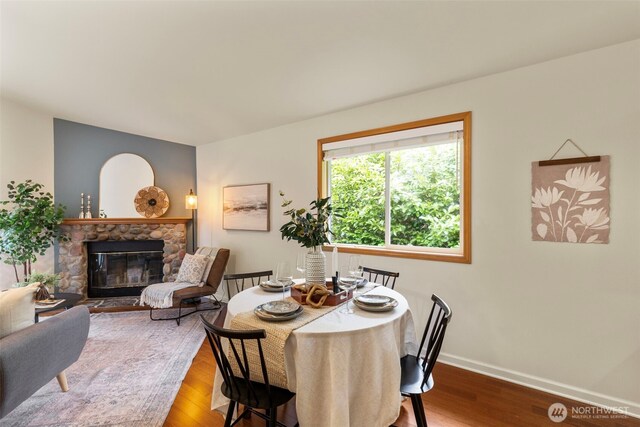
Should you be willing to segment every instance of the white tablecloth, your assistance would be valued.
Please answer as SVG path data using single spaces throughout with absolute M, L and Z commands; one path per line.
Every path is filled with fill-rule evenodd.
M 285 344 L 285 362 L 289 389 L 296 393 L 296 413 L 301 427 L 356 427 L 389 426 L 398 418 L 401 403 L 400 388 L 400 358 L 407 354 L 417 354 L 416 336 L 413 319 L 406 300 L 401 294 L 385 287 L 380 286 L 372 290 L 371 294 L 389 295 L 400 303 L 393 311 L 384 313 L 371 313 L 355 308 L 355 313 L 351 315 L 340 313 L 341 307 L 322 317 L 294 331 Z M 252 310 L 258 305 L 282 297 L 277 293 L 268 293 L 256 286 L 238 294 L 229 301 L 225 328 L 236 314 Z M 228 402 L 220 392 L 221 376 L 216 373 L 211 409 L 222 409 Z

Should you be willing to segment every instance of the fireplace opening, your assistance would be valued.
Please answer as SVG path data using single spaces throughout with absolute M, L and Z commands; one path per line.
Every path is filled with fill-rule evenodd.
M 160 240 L 145 240 L 143 241 L 100 241 L 87 243 L 88 261 L 88 294 L 90 298 L 116 296 L 138 296 L 144 287 L 154 283 L 162 283 L 163 275 L 163 250 L 164 242 Z

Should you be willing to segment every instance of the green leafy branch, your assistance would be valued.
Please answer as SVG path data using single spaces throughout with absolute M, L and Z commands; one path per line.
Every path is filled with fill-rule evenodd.
M 320 246 L 326 243 L 330 243 L 329 237 L 332 233 L 329 227 L 329 223 L 332 213 L 336 216 L 330 202 L 330 197 L 325 198 L 318 198 L 310 203 L 310 209 L 301 208 L 299 209 L 291 208 L 285 211 L 284 215 L 289 217 L 290 221 L 284 224 L 280 229 L 283 239 L 296 241 L 303 247 L 310 248 Z M 281 207 L 286 208 L 290 206 L 292 201 L 286 199 L 284 194 L 281 190 L 279 193 L 282 198 L 282 202 Z

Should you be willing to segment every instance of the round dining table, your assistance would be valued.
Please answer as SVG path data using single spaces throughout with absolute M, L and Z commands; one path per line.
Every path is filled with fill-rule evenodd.
M 300 427 L 355 427 L 390 426 L 399 416 L 401 403 L 400 386 L 400 358 L 408 354 L 417 354 L 417 343 L 413 318 L 406 299 L 398 292 L 385 287 L 369 284 L 360 292 L 370 295 L 376 294 L 389 296 L 397 300 L 399 304 L 390 312 L 369 312 L 354 306 L 354 314 L 341 313 L 343 305 L 291 332 L 284 346 L 287 388 L 296 394 L 296 412 Z M 258 305 L 282 298 L 282 293 L 267 292 L 257 286 L 241 291 L 229 301 L 224 325 L 227 329 L 235 315 L 252 310 Z M 222 377 L 216 372 L 212 401 L 212 409 L 223 411 L 229 401 L 220 392 Z M 304 306 L 304 310 L 314 310 L 310 307 Z

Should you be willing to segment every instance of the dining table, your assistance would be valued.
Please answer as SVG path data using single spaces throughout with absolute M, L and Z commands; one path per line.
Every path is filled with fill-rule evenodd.
M 295 403 L 297 419 L 301 427 L 356 427 L 389 426 L 398 418 L 401 406 L 400 383 L 401 373 L 400 358 L 408 354 L 416 354 L 418 348 L 412 314 L 407 301 L 398 291 L 371 283 L 355 292 L 370 295 L 384 295 L 395 299 L 399 304 L 389 312 L 370 312 L 354 306 L 353 314 L 342 313 L 343 304 L 298 328 L 291 331 L 284 344 L 284 370 L 286 374 L 286 388 L 296 394 Z M 224 327 L 228 329 L 237 315 L 245 316 L 259 305 L 289 296 L 289 290 L 286 294 L 269 292 L 256 285 L 237 294 L 228 302 Z M 216 370 L 212 400 L 212 409 L 224 412 L 229 401 L 221 392 L 222 377 Z M 285 322 L 269 322 L 271 328 L 285 327 Z M 311 306 L 304 305 L 304 310 L 314 310 Z

